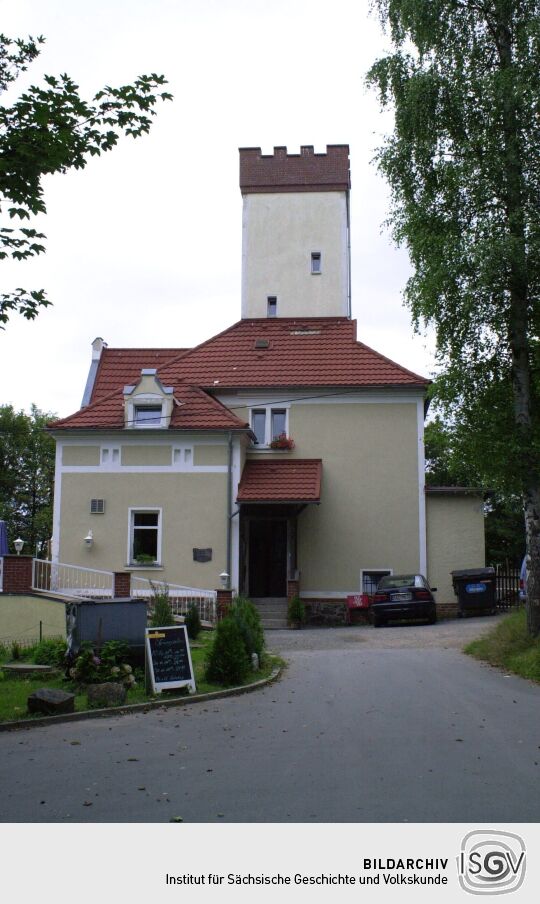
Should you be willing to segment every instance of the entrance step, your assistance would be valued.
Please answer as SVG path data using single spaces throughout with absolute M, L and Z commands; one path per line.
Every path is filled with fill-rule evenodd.
M 264 630 L 273 630 L 282 629 L 287 627 L 287 609 L 288 603 L 287 598 L 263 597 L 265 598 L 251 598 L 258 610 L 261 618 L 261 623 Z

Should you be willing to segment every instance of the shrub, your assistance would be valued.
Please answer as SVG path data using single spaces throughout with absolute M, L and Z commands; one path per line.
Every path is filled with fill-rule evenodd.
M 298 624 L 303 624 L 306 619 L 305 606 L 302 600 L 297 595 L 289 601 L 288 608 L 288 623 L 291 624 L 297 623 Z
M 99 656 L 89 642 L 83 643 L 69 671 L 70 677 L 80 684 L 87 684 L 111 682 L 122 683 L 128 688 L 136 684 L 132 666 L 124 661 L 129 651 L 128 645 L 118 641 L 108 641 L 103 645 Z
M 169 600 L 169 589 L 167 585 L 158 585 L 150 582 L 152 593 L 152 600 L 151 605 L 153 611 L 150 622 L 151 627 L 170 626 L 174 625 L 175 623 Z
M 185 623 L 188 635 L 191 640 L 195 640 L 201 631 L 202 627 L 198 608 L 195 603 L 192 602 L 185 617 Z
M 11 645 L 11 656 L 13 660 L 19 660 L 21 656 L 21 648 L 18 642 L 14 641 Z
M 206 679 L 211 682 L 226 685 L 232 685 L 241 683 L 247 675 L 250 669 L 250 663 L 240 628 L 236 620 L 231 617 L 227 617 L 218 623 L 214 641 L 206 667 Z
M 232 605 L 229 611 L 229 616 L 235 620 L 240 630 L 246 651 L 250 661 L 253 653 L 256 653 L 260 659 L 264 646 L 264 635 L 259 612 L 255 605 L 248 599 L 241 597 L 235 597 Z
M 65 666 L 67 647 L 66 641 L 62 638 L 48 638 L 41 641 L 29 651 L 32 661 L 41 665 L 49 665 L 58 668 Z

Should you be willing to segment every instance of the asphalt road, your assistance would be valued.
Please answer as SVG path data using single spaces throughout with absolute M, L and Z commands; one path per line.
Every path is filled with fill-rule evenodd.
M 174 817 L 193 822 L 537 822 L 540 814 L 540 687 L 478 663 L 458 652 L 464 641 L 494 624 L 490 618 L 420 627 L 321 629 L 270 633 L 269 645 L 283 654 L 290 664 L 279 682 L 256 693 L 188 707 L 0 734 L 0 822 L 167 822 Z

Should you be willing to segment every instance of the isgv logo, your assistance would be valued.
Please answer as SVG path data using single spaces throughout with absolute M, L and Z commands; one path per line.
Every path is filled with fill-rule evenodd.
M 525 845 L 520 836 L 508 832 L 483 830 L 471 832 L 464 837 L 457 862 L 460 886 L 468 893 L 480 895 L 492 895 L 509 893 L 519 888 L 524 881 L 526 865 L 526 854 Z

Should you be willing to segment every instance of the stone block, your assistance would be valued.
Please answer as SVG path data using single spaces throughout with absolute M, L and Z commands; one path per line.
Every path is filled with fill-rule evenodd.
M 92 684 L 87 686 L 87 698 L 90 706 L 105 707 L 120 705 L 126 702 L 127 689 L 123 684 L 116 682 L 106 682 L 99 684 Z
M 28 713 L 42 713 L 47 715 L 56 714 L 71 713 L 75 711 L 75 694 L 58 689 L 50 688 L 40 688 L 30 694 L 27 700 Z

